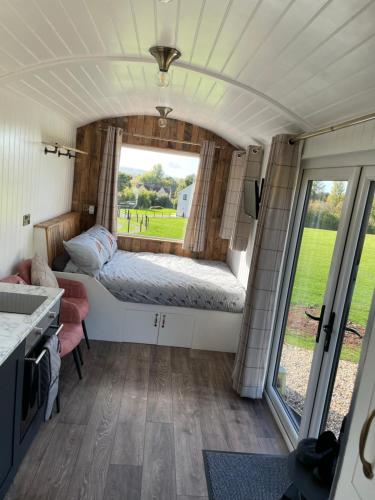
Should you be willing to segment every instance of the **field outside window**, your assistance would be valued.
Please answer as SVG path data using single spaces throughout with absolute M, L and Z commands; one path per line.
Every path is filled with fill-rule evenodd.
M 118 232 L 125 235 L 178 240 L 184 240 L 187 222 L 190 212 L 191 202 L 194 191 L 196 176 L 199 164 L 199 156 L 190 154 L 178 154 L 155 149 L 123 146 L 121 153 L 118 181 L 118 203 L 117 207 L 118 223 Z

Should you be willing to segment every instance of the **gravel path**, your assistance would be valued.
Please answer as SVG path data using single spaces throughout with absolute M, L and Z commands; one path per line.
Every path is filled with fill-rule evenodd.
M 284 346 L 281 361 L 281 365 L 286 371 L 286 392 L 285 397 L 286 401 L 298 414 L 302 414 L 312 359 L 313 355 L 313 351 L 286 344 Z M 333 431 L 337 436 L 340 429 L 342 420 L 348 412 L 353 391 L 358 364 L 341 360 L 339 364 L 328 420 L 326 428 Z

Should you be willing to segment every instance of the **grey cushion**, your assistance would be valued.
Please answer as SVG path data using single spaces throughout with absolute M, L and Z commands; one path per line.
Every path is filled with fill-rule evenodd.
M 114 254 L 117 250 L 117 242 L 115 237 L 103 226 L 99 225 L 96 225 L 87 230 L 87 234 L 99 240 L 103 245 L 107 253 L 107 257 L 106 261 L 111 260 Z
M 45 260 L 39 255 L 35 255 L 32 260 L 31 269 L 31 281 L 32 285 L 49 287 L 58 288 L 58 284 L 57 279 Z
M 72 261 L 82 272 L 91 276 L 96 276 L 101 269 L 103 265 L 107 260 L 107 253 L 102 243 L 97 239 L 87 233 L 83 233 L 68 241 L 63 242 L 65 250 L 67 251 Z

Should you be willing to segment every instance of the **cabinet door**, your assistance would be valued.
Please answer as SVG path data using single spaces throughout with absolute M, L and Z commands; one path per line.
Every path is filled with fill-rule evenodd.
M 17 366 L 18 360 L 16 355 L 12 354 L 0 368 L 0 426 L 1 430 L 0 435 L 0 489 L 6 479 L 12 468 L 14 459 L 13 449 L 15 414 L 16 388 L 17 376 Z
M 161 312 L 160 324 L 159 329 L 158 344 L 161 345 L 181 347 L 186 347 L 190 348 L 192 344 L 193 331 L 194 327 L 194 319 L 191 315 Z
M 153 344 L 157 343 L 160 313 L 146 311 L 132 310 L 127 310 L 124 316 L 125 323 L 126 341 L 129 342 L 135 342 Z

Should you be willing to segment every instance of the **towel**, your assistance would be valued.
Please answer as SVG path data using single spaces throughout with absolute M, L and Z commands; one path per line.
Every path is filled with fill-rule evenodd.
M 58 394 L 59 380 L 59 376 L 61 361 L 59 354 L 59 341 L 56 335 L 52 335 L 45 343 L 44 347 L 47 351 L 47 355 L 43 358 L 47 361 L 42 364 L 42 377 L 47 386 L 47 400 L 45 412 L 45 422 L 50 419 L 52 412 L 54 403 Z

